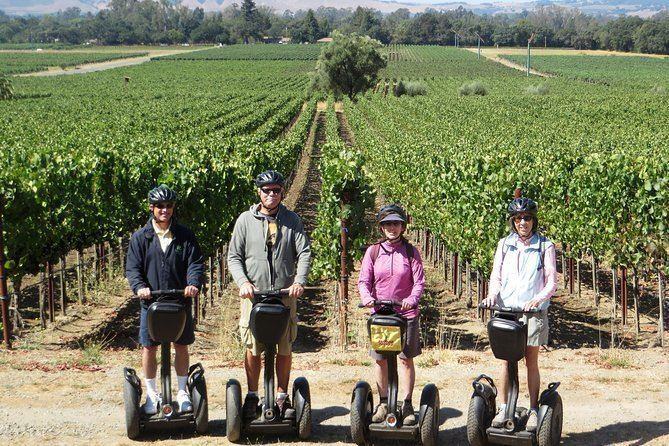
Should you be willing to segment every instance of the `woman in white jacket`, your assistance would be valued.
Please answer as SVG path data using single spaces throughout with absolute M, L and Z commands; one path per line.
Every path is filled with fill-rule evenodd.
M 528 310 L 538 308 L 540 312 L 522 316 L 528 327 L 528 338 L 525 357 L 530 405 L 530 414 L 525 429 L 529 431 L 536 430 L 540 377 L 538 358 L 541 345 L 547 344 L 549 331 L 547 315 L 548 306 L 557 286 L 556 273 L 556 256 L 554 244 L 538 233 L 537 205 L 533 200 L 526 198 L 516 198 L 509 204 L 508 210 L 511 233 L 499 241 L 496 251 L 491 275 L 488 295 L 484 302 L 487 307 L 497 304 L 506 307 Z M 501 385 L 500 391 L 501 403 L 499 410 L 492 423 L 496 427 L 501 427 L 504 420 L 507 391 L 507 361 L 503 361 Z

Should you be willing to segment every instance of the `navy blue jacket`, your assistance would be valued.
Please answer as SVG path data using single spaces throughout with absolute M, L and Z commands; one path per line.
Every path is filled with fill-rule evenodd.
M 161 249 L 159 240 L 153 228 L 151 218 L 146 225 L 132 235 L 128 249 L 126 263 L 126 277 L 132 290 L 136 294 L 139 289 L 147 287 L 152 290 L 183 289 L 188 285 L 199 287 L 204 283 L 205 273 L 204 259 L 194 235 L 189 229 L 173 220 L 171 227 L 173 238 L 165 253 Z

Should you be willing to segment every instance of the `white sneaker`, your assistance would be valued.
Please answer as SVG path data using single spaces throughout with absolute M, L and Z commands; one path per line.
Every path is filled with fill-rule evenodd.
M 179 412 L 188 412 L 193 410 L 192 402 L 191 401 L 190 396 L 187 391 L 179 390 L 177 394 L 177 398 L 176 398 L 179 408 Z
M 505 415 L 506 405 L 504 404 L 499 407 L 496 416 L 493 418 L 492 423 L 492 427 L 494 427 L 499 428 L 503 426 L 505 419 Z
M 159 394 L 150 391 L 147 392 L 146 401 L 142 408 L 145 414 L 149 415 L 153 415 L 157 413 L 159 404 L 160 404 L 161 398 Z
M 526 425 L 526 431 L 536 431 L 538 424 L 538 419 L 537 412 L 535 409 L 531 409 L 528 415 L 528 419 Z

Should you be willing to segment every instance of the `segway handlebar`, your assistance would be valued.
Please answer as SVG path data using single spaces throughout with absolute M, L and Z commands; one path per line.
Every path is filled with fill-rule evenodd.
M 533 308 L 529 310 L 525 310 L 521 308 L 505 307 L 497 305 L 489 306 L 484 305 L 483 303 L 479 303 L 478 308 L 493 311 L 497 311 L 507 313 L 523 314 L 526 313 L 539 313 L 541 310 L 538 308 Z
M 258 290 L 253 292 L 254 297 L 261 297 L 259 296 L 268 297 L 284 297 L 289 295 L 289 291 L 287 290 Z
M 394 307 L 401 308 L 401 304 L 398 303 L 393 301 L 387 300 L 375 300 L 373 301 L 374 307 L 381 306 L 390 306 Z M 368 306 L 361 303 L 359 305 L 358 303 L 358 308 L 368 308 Z M 408 308 L 408 310 L 417 308 L 417 305 L 412 305 L 412 306 Z
M 162 296 L 180 296 L 184 295 L 185 290 L 183 289 L 168 289 L 166 290 L 152 290 L 151 293 L 151 297 Z

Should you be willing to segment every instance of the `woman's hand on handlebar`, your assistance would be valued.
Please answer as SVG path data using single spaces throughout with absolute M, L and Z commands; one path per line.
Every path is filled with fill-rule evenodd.
M 298 283 L 293 283 L 287 290 L 290 298 L 297 298 L 303 295 L 304 291 L 304 287 L 303 285 Z
M 543 302 L 543 300 L 539 298 L 534 298 L 526 303 L 523 308 L 524 311 L 529 311 L 535 309 L 537 309 Z
M 407 311 L 412 309 L 415 307 L 412 303 L 407 301 L 408 300 L 403 300 L 401 304 L 401 311 Z
M 191 285 L 188 285 L 184 290 L 184 296 L 187 297 L 192 297 L 190 298 L 196 297 L 200 290 L 196 287 Z
M 254 296 L 254 291 L 259 291 L 250 281 L 246 281 L 240 288 L 239 291 L 239 295 L 241 298 L 252 299 Z

